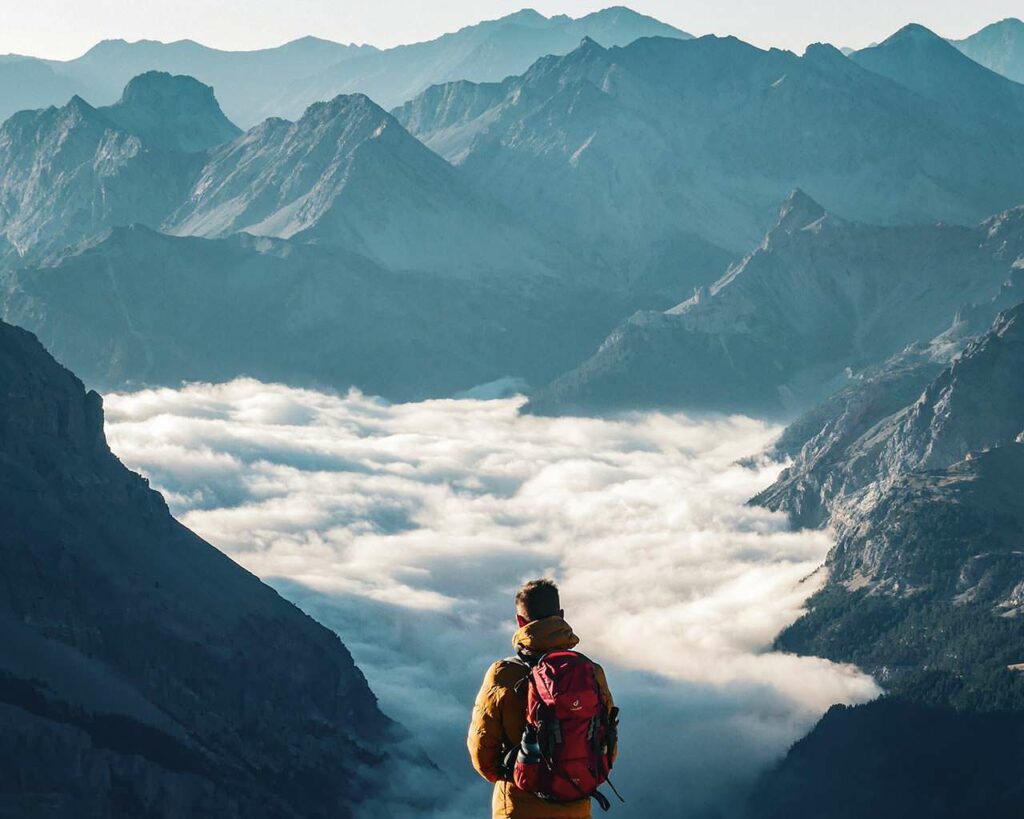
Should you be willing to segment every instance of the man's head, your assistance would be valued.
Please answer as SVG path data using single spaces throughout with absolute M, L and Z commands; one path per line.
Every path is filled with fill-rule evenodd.
M 517 593 L 515 598 L 517 619 L 520 628 L 530 622 L 553 616 L 564 616 L 560 604 L 558 588 L 552 580 L 546 579 L 539 579 L 526 582 Z

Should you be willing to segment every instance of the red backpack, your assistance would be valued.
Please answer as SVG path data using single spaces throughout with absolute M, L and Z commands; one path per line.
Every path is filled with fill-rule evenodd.
M 592 797 L 607 811 L 611 803 L 596 789 L 609 778 L 617 737 L 617 709 L 609 710 L 597 683 L 594 664 L 582 654 L 568 649 L 546 653 L 532 666 L 525 680 L 527 687 L 526 725 L 511 773 L 515 786 L 550 802 L 569 802 Z

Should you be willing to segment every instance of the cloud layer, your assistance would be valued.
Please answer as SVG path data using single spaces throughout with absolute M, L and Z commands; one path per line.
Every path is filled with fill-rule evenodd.
M 604 664 L 623 711 L 623 757 L 616 778 L 629 802 L 615 811 L 621 817 L 736 815 L 744 785 L 799 737 L 831 703 L 861 701 L 878 693 L 873 681 L 852 668 L 767 651 L 774 634 L 794 619 L 820 579 L 813 575 L 830 545 L 825 533 L 789 532 L 782 517 L 742 504 L 774 478 L 778 467 L 744 468 L 736 460 L 761 450 L 779 429 L 745 417 L 694 420 L 681 415 L 646 414 L 615 420 L 518 416 L 519 398 L 443 400 L 393 406 L 357 393 L 340 396 L 240 380 L 106 397 L 107 431 L 113 450 L 131 467 L 150 477 L 182 521 L 343 636 L 388 713 L 407 726 L 451 780 L 452 796 L 444 816 L 480 816 L 488 789 L 474 779 L 465 759 L 464 736 L 473 697 L 488 663 L 511 652 L 512 594 L 522 579 L 545 574 L 559 579 L 568 618 L 583 639 L 581 648 Z

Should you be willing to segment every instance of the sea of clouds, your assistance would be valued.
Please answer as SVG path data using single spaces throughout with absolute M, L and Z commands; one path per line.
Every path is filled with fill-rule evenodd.
M 697 420 L 681 415 L 639 414 L 614 420 L 520 416 L 521 398 L 441 400 L 394 405 L 355 392 L 342 396 L 244 380 L 106 396 L 110 445 L 126 464 L 148 476 L 183 522 L 342 636 L 389 715 L 405 725 L 441 771 L 424 779 L 409 775 L 393 790 L 391 807 L 376 806 L 366 815 L 401 815 L 402 788 L 438 788 L 445 795 L 435 817 L 477 817 L 487 814 L 488 786 L 474 776 L 465 755 L 465 733 L 474 696 L 488 664 L 511 653 L 514 590 L 525 579 L 548 574 L 559 581 L 567 618 L 582 638 L 581 649 L 604 664 L 622 714 L 622 754 L 613 778 L 628 802 L 612 809 L 619 818 L 739 816 L 745 788 L 834 702 L 860 702 L 878 694 L 874 681 L 850 667 L 770 652 L 772 638 L 795 617 L 822 577 L 815 573 L 830 545 L 827 533 L 789 531 L 784 517 L 743 503 L 775 478 L 779 466 L 742 467 L 736 461 L 762 450 L 779 428 L 741 416 Z

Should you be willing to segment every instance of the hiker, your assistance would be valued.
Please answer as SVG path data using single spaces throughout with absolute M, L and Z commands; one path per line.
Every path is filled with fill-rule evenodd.
M 468 739 L 469 755 L 478 774 L 495 784 L 492 800 L 492 819 L 586 819 L 591 817 L 591 798 L 608 810 L 608 800 L 596 788 L 606 780 L 617 751 L 617 715 L 603 669 L 572 649 L 580 642 L 564 619 L 556 584 L 543 578 L 526 583 L 515 596 L 517 629 L 512 641 L 517 655 L 494 663 L 487 672 L 473 710 Z

